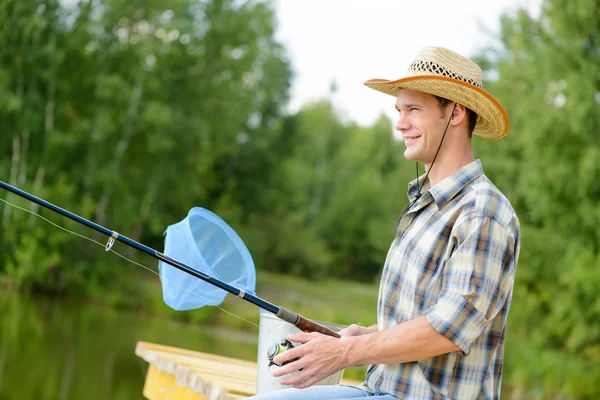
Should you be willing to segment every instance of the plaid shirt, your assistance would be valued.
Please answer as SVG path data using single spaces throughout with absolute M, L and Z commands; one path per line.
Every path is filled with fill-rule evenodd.
M 509 202 L 484 174 L 481 164 L 477 159 L 453 174 L 432 188 L 426 182 L 422 190 L 422 196 L 399 221 L 396 237 L 389 250 L 382 275 L 378 306 L 378 327 L 382 330 L 424 315 L 435 330 L 456 344 L 462 350 L 419 361 L 406 363 L 370 365 L 365 384 L 372 391 L 391 394 L 402 399 L 499 399 L 503 360 L 504 337 L 520 245 L 520 229 L 518 219 Z M 424 177 L 409 183 L 409 200 L 414 200 L 417 193 L 417 182 L 422 184 Z

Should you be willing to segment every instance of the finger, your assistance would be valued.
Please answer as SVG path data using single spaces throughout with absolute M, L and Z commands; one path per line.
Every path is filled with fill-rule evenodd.
M 357 326 L 354 324 L 351 325 L 337 333 L 341 336 L 353 336 L 356 330 L 357 330 Z
M 316 337 L 316 333 L 309 333 L 301 332 L 299 333 L 287 335 L 287 339 L 293 342 L 305 343 L 315 338 Z
M 306 377 L 299 377 L 296 375 L 292 378 L 299 378 L 295 380 L 297 381 L 291 384 L 294 388 L 303 389 L 311 386 L 318 382 L 319 379 L 317 375 L 312 375 L 308 373 L 307 372 Z
M 290 363 L 275 369 L 271 372 L 272 376 L 277 377 L 278 377 L 292 373 L 301 370 L 305 365 L 301 358 L 298 360 Z
M 273 361 L 277 364 L 281 364 L 288 361 L 301 357 L 305 354 L 305 349 L 301 348 L 303 347 L 301 346 L 295 348 L 287 350 L 273 358 Z
M 280 379 L 280 384 L 285 385 L 290 385 L 296 387 L 307 387 L 311 385 L 310 381 L 315 371 L 311 372 L 310 368 L 309 368 L 296 373 L 298 374 L 290 375 L 286 376 Z
M 306 381 L 292 386 L 295 388 L 302 389 L 307 388 L 313 385 L 316 383 L 316 379 L 312 378 L 308 381 Z

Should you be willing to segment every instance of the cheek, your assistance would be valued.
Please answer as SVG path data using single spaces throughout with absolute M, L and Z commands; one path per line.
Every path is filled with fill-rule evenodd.
M 431 121 L 428 121 L 428 123 L 423 123 L 419 125 L 420 131 L 421 132 L 424 144 L 434 143 L 436 140 L 437 135 L 439 128 L 437 125 L 431 123 Z
M 419 126 L 419 130 L 422 136 L 422 140 L 425 144 L 426 143 L 430 140 L 429 135 L 430 137 L 430 129 L 427 125 L 423 124 L 422 124 L 420 125 Z
M 426 119 L 422 118 L 419 117 L 421 116 L 417 116 L 413 118 L 413 123 L 414 125 L 419 131 L 423 136 L 425 136 L 429 133 L 430 129 Z

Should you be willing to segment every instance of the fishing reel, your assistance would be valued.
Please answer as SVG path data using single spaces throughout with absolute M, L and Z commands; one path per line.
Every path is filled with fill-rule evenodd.
M 293 344 L 287 339 L 284 339 L 279 342 L 273 344 L 268 348 L 267 353 L 267 357 L 269 361 L 268 368 L 274 365 L 280 367 L 286 365 L 299 359 L 297 358 L 290 360 L 280 364 L 278 364 L 273 361 L 276 356 L 290 349 L 294 348 Z

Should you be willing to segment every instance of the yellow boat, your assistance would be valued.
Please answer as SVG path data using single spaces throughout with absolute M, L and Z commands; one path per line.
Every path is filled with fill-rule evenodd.
M 135 354 L 147 362 L 149 366 L 143 390 L 144 397 L 151 400 L 237 400 L 252 396 L 256 393 L 257 364 L 253 362 L 227 357 L 145 342 L 138 342 L 136 347 Z M 348 384 L 358 384 L 359 382 L 343 379 L 341 383 Z

